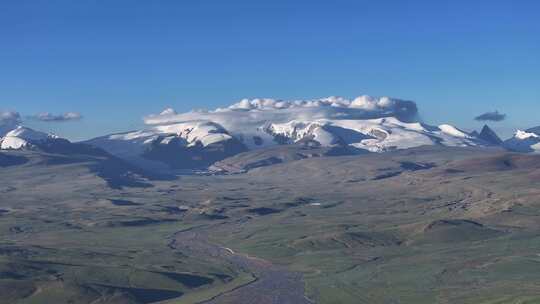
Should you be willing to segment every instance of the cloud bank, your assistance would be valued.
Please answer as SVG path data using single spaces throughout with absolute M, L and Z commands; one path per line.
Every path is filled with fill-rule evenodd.
M 251 99 L 244 99 L 225 108 L 220 108 L 210 111 L 194 111 L 178 114 L 172 109 L 167 109 L 159 114 L 149 115 L 144 118 L 144 122 L 149 125 L 156 125 L 195 121 L 212 121 L 221 125 L 230 131 L 242 132 L 248 126 L 260 127 L 268 123 L 281 123 L 296 120 L 331 119 L 373 119 L 393 116 L 403 121 L 418 121 L 418 109 L 416 103 L 411 101 L 386 97 L 378 98 L 364 95 L 351 100 L 340 97 L 331 97 L 319 99 L 289 101 L 263 98 Z
M 404 118 L 413 118 L 417 113 L 417 107 L 415 103 L 410 101 L 385 97 L 376 98 L 370 96 L 364 95 L 351 100 L 340 97 L 331 97 L 313 100 L 307 100 L 287 101 L 271 99 L 244 99 L 226 108 L 218 108 L 216 112 L 231 111 L 237 110 L 242 111 L 282 111 L 298 109 L 310 110 L 315 109 L 324 110 L 330 108 L 337 109 L 348 114 L 354 113 L 369 116 L 400 116 Z
M 58 114 L 58 115 L 46 112 L 42 113 L 40 113 L 33 116 L 31 116 L 31 118 L 37 120 L 47 122 L 62 122 L 78 120 L 82 119 L 82 115 L 80 113 L 74 112 L 67 112 L 62 114 Z
M 480 115 L 474 118 L 475 120 L 480 121 L 492 121 L 497 122 L 505 120 L 506 116 L 506 114 L 499 113 L 498 111 L 493 111 L 495 112 L 487 112 Z

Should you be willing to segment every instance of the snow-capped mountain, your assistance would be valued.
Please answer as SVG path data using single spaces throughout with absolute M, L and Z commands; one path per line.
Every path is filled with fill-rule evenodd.
M 28 148 L 38 147 L 43 144 L 51 140 L 57 139 L 59 138 L 55 135 L 33 130 L 22 126 L 18 126 L 4 134 L 0 139 L 0 149 L 5 150 L 15 150 L 19 149 Z
M 397 149 L 403 149 L 427 145 L 464 146 L 486 145 L 484 141 L 450 125 L 431 126 L 417 122 L 407 123 L 393 117 L 362 120 L 332 120 L 326 119 L 309 122 L 305 121 L 293 121 L 281 124 L 271 124 L 261 129 L 274 136 L 276 143 L 296 143 L 311 140 L 322 146 L 348 145 L 373 152 L 382 152 Z
M 85 143 L 99 147 L 112 154 L 130 161 L 145 165 L 147 167 L 160 167 L 156 162 L 164 163 L 175 169 L 190 169 L 206 167 L 215 162 L 229 156 L 246 151 L 246 147 L 217 123 L 206 121 L 197 121 L 156 126 L 145 130 L 109 135 L 90 140 Z
M 503 145 L 509 150 L 517 152 L 530 153 L 540 153 L 540 127 L 536 127 L 524 131 L 520 130 L 516 131 L 513 137 L 505 141 Z
M 109 156 L 106 152 L 98 148 L 89 145 L 73 143 L 68 140 L 53 134 L 38 131 L 19 125 L 8 131 L 0 137 L 0 150 L 31 150 L 57 154 L 72 155 L 82 155 L 105 156 Z
M 169 108 L 159 114 L 146 117 L 145 122 L 149 127 L 144 130 L 109 135 L 93 139 L 85 142 L 101 148 L 114 155 L 139 164 L 156 165 L 161 162 L 177 169 L 205 168 L 218 161 L 241 152 L 280 145 L 295 144 L 322 147 L 346 147 L 348 151 L 363 151 L 380 152 L 429 145 L 458 146 L 484 146 L 493 145 L 496 135 L 490 128 L 483 130 L 483 135 L 469 133 L 447 124 L 432 126 L 420 122 L 417 117 L 417 107 L 415 102 L 385 97 L 377 98 L 367 96 L 361 96 L 353 100 L 336 97 L 312 100 L 284 101 L 269 99 L 242 100 L 226 108 L 219 108 L 213 111 L 195 111 L 179 114 Z

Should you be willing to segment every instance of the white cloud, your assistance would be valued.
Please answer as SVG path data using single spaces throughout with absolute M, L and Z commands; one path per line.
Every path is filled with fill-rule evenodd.
M 211 111 L 193 111 L 179 114 L 169 108 L 161 113 L 147 116 L 144 120 L 147 125 L 155 125 L 195 121 L 213 121 L 221 125 L 231 132 L 246 130 L 248 126 L 255 127 L 262 126 L 269 122 L 276 123 L 281 123 L 293 120 L 334 119 L 369 119 L 393 116 L 405 121 L 413 121 L 417 119 L 417 107 L 415 102 L 385 97 L 377 98 L 364 95 L 351 100 L 340 97 L 332 97 L 310 100 L 301 100 L 289 101 L 264 98 L 244 99 L 225 108 L 221 108 Z
M 78 120 L 82 119 L 82 115 L 80 113 L 74 112 L 68 112 L 61 114 L 56 115 L 48 112 L 43 112 L 45 113 L 40 113 L 33 116 L 30 118 L 46 122 L 62 122 L 69 121 Z

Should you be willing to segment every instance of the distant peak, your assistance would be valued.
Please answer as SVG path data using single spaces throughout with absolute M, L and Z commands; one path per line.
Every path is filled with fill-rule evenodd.
M 178 113 L 172 108 L 169 107 L 165 109 L 159 114 L 162 115 L 175 115 Z
M 497 134 L 486 124 L 487 125 L 484 125 L 478 137 L 479 138 L 485 141 L 490 144 L 497 145 L 501 145 L 503 142 Z
M 517 130 L 515 134 L 515 138 L 521 139 L 536 138 L 540 137 L 540 136 L 532 132 L 523 131 L 521 130 Z

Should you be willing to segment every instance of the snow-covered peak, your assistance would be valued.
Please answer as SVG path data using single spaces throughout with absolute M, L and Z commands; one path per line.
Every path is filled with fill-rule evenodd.
M 460 130 L 453 126 L 448 124 L 443 124 L 438 127 L 443 133 L 444 133 L 448 135 L 460 138 L 471 138 L 471 136 L 467 133 L 461 130 Z
M 479 145 L 483 143 L 470 134 L 460 130 L 453 126 L 446 124 L 436 127 L 420 123 L 409 123 L 403 122 L 393 117 L 363 120 L 327 119 L 322 119 L 311 121 L 295 121 L 279 124 L 270 124 L 260 129 L 277 138 L 277 143 L 293 143 L 305 140 L 314 140 L 323 146 L 342 145 L 349 145 L 356 148 L 368 150 L 374 152 L 381 152 L 389 150 L 410 148 L 425 145 L 468 146 Z
M 154 127 L 144 130 L 118 134 L 115 134 L 108 136 L 108 140 L 127 141 L 139 142 L 143 144 L 152 144 L 161 139 L 160 143 L 168 144 L 173 138 L 181 139 L 186 145 L 191 146 L 199 143 L 206 146 L 222 141 L 224 141 L 232 138 L 223 127 L 213 122 L 201 121 L 196 122 L 191 122 L 171 124 L 154 126 Z
M 142 167 L 161 170 L 167 167 L 178 169 L 190 169 L 208 165 L 246 150 L 245 146 L 236 138 L 229 134 L 223 127 L 216 123 L 207 121 L 191 121 L 179 123 L 158 125 L 143 130 L 104 136 L 84 142 L 98 147 L 116 156 L 135 163 Z
M 27 140 L 31 141 L 35 141 L 44 140 L 50 138 L 57 138 L 57 136 L 53 134 L 50 134 L 34 130 L 26 127 L 20 126 L 18 126 L 18 127 L 12 130 L 5 135 L 7 137 L 18 137 Z
M 153 129 L 161 133 L 174 134 L 186 140 L 189 145 L 193 145 L 199 142 L 204 146 L 207 146 L 218 142 L 227 140 L 232 138 L 223 127 L 218 124 L 211 122 L 198 122 L 194 123 L 184 123 L 168 125 L 157 126 Z
M 233 139 L 221 125 L 212 122 L 204 121 L 191 121 L 181 123 L 167 124 L 154 126 L 147 129 L 99 137 L 88 141 L 86 143 L 99 147 L 114 155 L 128 159 L 140 159 L 144 154 L 153 149 L 161 147 L 172 146 L 182 147 L 186 149 L 198 147 L 205 148 L 220 143 L 224 143 Z
M 527 131 L 517 130 L 513 137 L 509 139 L 504 142 L 504 147 L 510 150 L 518 152 L 531 153 L 540 153 L 540 135 L 531 131 L 531 128 Z
M 161 115 L 175 115 L 178 113 L 172 108 L 167 108 L 163 110 L 160 114 Z
M 310 122 L 293 120 L 289 122 L 280 124 L 278 123 L 273 123 L 260 129 L 272 135 L 277 135 L 289 139 L 293 142 L 295 142 L 304 138 L 307 136 L 312 135 L 315 130 L 319 129 L 323 126 L 329 123 L 325 121 L 316 121 Z
M 21 126 L 19 126 L 14 129 L 6 133 L 5 136 L 0 139 L 0 149 L 20 149 L 30 147 L 45 141 L 49 139 L 53 139 L 58 138 L 56 135 L 45 133 Z
M 536 138 L 540 137 L 540 136 L 535 133 L 531 132 L 521 131 L 523 130 L 517 130 L 514 136 L 517 139 L 525 140 L 531 138 Z

